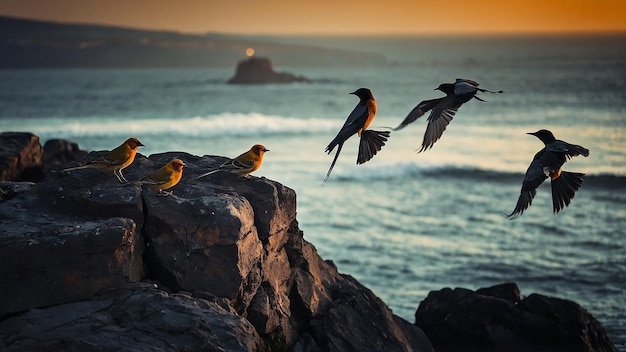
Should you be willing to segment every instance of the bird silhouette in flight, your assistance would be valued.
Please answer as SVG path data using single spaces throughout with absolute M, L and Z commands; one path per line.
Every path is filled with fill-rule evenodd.
M 500 94 L 505 93 L 501 90 L 496 92 L 480 88 L 478 83 L 472 80 L 466 79 L 456 79 L 456 83 L 444 83 L 439 85 L 435 90 L 439 90 L 447 95 L 444 97 L 421 101 L 393 131 L 400 130 L 416 120 L 430 110 L 431 112 L 428 118 L 428 124 L 423 139 L 421 147 L 418 152 L 422 152 L 431 148 L 442 135 L 446 128 L 462 105 L 473 98 L 484 102 L 486 101 L 476 95 L 479 92 L 486 92 L 494 94 Z
M 531 205 L 532 201 L 536 194 L 537 187 L 543 183 L 547 178 L 551 178 L 551 184 L 553 208 L 553 213 L 558 213 L 570 204 L 575 195 L 575 192 L 581 187 L 583 180 L 585 174 L 563 171 L 562 167 L 566 161 L 575 156 L 581 155 L 585 157 L 589 156 L 589 150 L 579 145 L 571 144 L 555 138 L 551 131 L 543 129 L 536 132 L 528 133 L 537 137 L 545 144 L 544 148 L 537 152 L 526 172 L 518 200 L 514 210 L 509 214 L 504 214 L 510 219 L 514 219 L 518 217 Z
M 367 130 L 367 129 L 375 117 L 377 110 L 377 105 L 371 91 L 367 88 L 360 88 L 355 91 L 350 93 L 355 95 L 360 99 L 358 103 L 346 120 L 344 124 L 334 139 L 328 145 L 325 150 L 329 155 L 336 146 L 337 151 L 329 169 L 323 182 L 324 185 L 329 177 L 337 160 L 345 141 L 355 134 L 360 136 L 359 148 L 357 158 L 357 165 L 362 164 L 370 160 L 384 146 L 390 135 L 390 131 L 383 131 Z

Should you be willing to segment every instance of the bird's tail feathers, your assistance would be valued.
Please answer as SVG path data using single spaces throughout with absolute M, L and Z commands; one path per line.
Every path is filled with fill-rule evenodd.
M 390 131 L 365 130 L 361 133 L 358 154 L 357 160 L 357 164 L 362 164 L 368 161 L 376 155 L 379 150 L 383 147 L 390 136 Z
M 340 144 L 339 141 L 339 135 L 338 135 L 329 143 L 325 150 L 326 153 L 329 154 L 332 152 L 335 147 L 336 146 Z
M 474 95 L 473 98 L 482 102 L 487 102 L 487 101 L 481 98 L 476 95 Z
M 193 182 L 193 180 L 197 180 L 206 176 L 210 175 L 219 171 L 219 169 L 214 169 L 216 170 L 213 170 L 203 174 L 191 179 Z
M 502 214 L 510 220 L 515 219 L 522 215 L 525 210 L 531 205 L 533 199 L 536 194 L 536 188 L 531 190 L 522 190 L 519 197 L 516 205 L 513 211 L 509 214 Z
M 494 94 L 501 94 L 506 93 L 502 90 L 497 91 L 493 91 L 481 88 L 476 87 L 476 89 L 482 92 L 484 92 Z
M 325 177 L 323 181 L 322 185 L 325 185 L 332 171 L 337 160 L 343 145 L 343 143 L 339 143 L 341 144 L 338 144 L 338 148 L 335 156 Z
M 585 173 L 578 173 L 562 171 L 559 177 L 551 181 L 552 196 L 553 204 L 553 212 L 558 213 L 570 204 L 575 195 L 575 192 L 581 187 Z

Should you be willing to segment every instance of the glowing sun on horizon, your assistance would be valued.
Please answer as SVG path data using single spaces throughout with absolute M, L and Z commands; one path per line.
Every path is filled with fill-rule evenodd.
M 254 55 L 255 51 L 253 48 L 247 48 L 245 52 L 248 57 L 252 57 Z

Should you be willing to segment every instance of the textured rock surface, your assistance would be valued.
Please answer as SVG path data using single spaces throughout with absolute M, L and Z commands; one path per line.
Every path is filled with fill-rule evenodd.
M 312 245 L 304 240 L 296 220 L 296 196 L 294 190 L 267 179 L 220 173 L 192 182 L 187 180 L 225 161 L 220 157 L 199 157 L 183 153 L 165 153 L 144 157 L 141 153 L 123 173 L 131 180 L 153 171 L 173 158 L 181 158 L 187 165 L 181 183 L 174 187 L 172 196 L 164 197 L 146 188 L 121 185 L 111 172 L 91 168 L 62 173 L 54 164 L 38 184 L 4 182 L 1 187 L 12 192 L 0 206 L 1 275 L 0 292 L 12 292 L 2 306 L 4 318 L 0 323 L 0 349 L 16 351 L 61 349 L 106 351 L 122 349 L 142 350 L 343 351 L 377 351 L 383 348 L 400 351 L 432 351 L 428 340 L 419 328 L 397 317 L 369 290 L 350 277 L 339 274 L 333 264 L 321 259 Z
M 608 338 L 601 324 L 578 304 L 570 301 L 533 294 L 521 300 L 519 288 L 514 284 L 504 284 L 494 287 L 473 291 L 461 288 L 440 290 L 429 293 L 428 297 L 421 303 L 416 313 L 416 323 L 429 337 L 436 351 L 511 351 L 515 352 L 546 351 L 608 351 L 615 351 L 615 347 Z
M 6 319 L 0 323 L 1 336 L 0 347 L 3 351 L 233 351 L 252 352 L 261 350 L 261 341 L 253 327 L 247 320 L 224 309 L 214 302 L 184 294 L 170 294 L 152 284 L 138 283 L 121 288 L 107 291 L 92 300 L 75 302 L 44 309 L 33 309 L 21 315 Z
M 143 246 L 141 238 L 135 230 L 135 224 L 132 220 L 124 218 L 115 218 L 99 221 L 61 221 L 44 215 L 41 220 L 28 217 L 27 210 L 9 209 L 16 211 L 17 215 L 7 221 L 6 207 L 0 208 L 0 224 L 0 286 L 3 298 L 0 302 L 0 315 L 17 312 L 31 308 L 42 307 L 90 298 L 103 289 L 122 286 L 129 282 L 140 280 L 143 276 L 143 265 L 141 257 Z
M 43 151 L 39 141 L 39 137 L 31 133 L 23 132 L 2 132 L 0 135 L 0 181 L 36 181 L 41 178 L 38 168 L 41 162 Z

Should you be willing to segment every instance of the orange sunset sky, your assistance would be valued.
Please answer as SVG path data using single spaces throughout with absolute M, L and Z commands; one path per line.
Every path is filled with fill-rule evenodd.
M 169 30 L 191 33 L 215 32 L 249 34 L 381 34 L 514 33 L 612 31 L 626 31 L 626 0 L 416 0 L 412 1 L 362 0 L 337 1 L 333 0 L 304 1 L 292 0 L 177 0 L 0 0 L 0 15 L 65 22 L 91 23 L 148 29 Z

